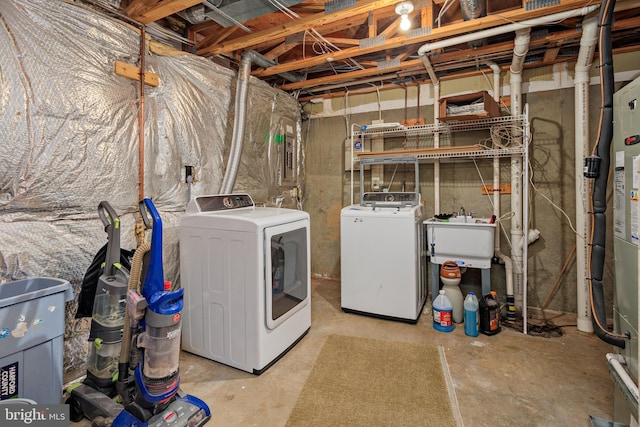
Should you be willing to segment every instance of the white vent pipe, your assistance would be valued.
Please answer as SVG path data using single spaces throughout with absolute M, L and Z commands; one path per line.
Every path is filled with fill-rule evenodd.
M 523 172 L 523 164 L 521 156 L 511 156 L 511 210 L 513 214 L 511 221 L 511 256 L 514 267 L 513 283 L 514 287 L 513 292 L 516 307 L 522 307 L 523 319 L 526 319 L 526 291 L 523 287 L 523 242 L 523 204 L 527 201 L 522 199 L 523 191 L 523 186 L 528 184 L 522 182 Z M 510 73 L 510 98 L 512 116 L 518 116 L 522 114 L 522 71 L 530 40 L 530 28 L 517 30 L 514 42 L 514 49 Z M 516 144 L 528 143 L 528 141 L 522 141 L 522 133 L 520 129 L 514 128 L 513 136 Z M 524 323 L 526 334 L 526 321 Z
M 514 311 L 513 304 L 514 299 L 513 276 L 513 270 L 512 261 L 510 257 L 501 252 L 501 247 L 500 243 L 501 235 L 501 224 L 498 222 L 494 238 L 494 255 L 501 260 L 505 267 L 505 274 L 507 301 L 507 316 L 511 321 L 510 311 Z M 501 217 L 500 173 L 500 159 L 497 155 L 493 160 L 493 202 L 494 214 L 497 219 Z M 485 64 L 491 68 L 493 72 L 493 98 L 500 106 L 500 77 L 501 69 L 494 61 L 486 61 Z
M 440 210 L 440 163 L 439 159 L 435 159 L 433 168 L 434 172 L 434 213 L 437 214 L 442 213 Z M 440 93 L 440 84 L 437 80 L 433 83 L 434 93 L 434 123 L 437 124 L 440 117 L 440 107 L 439 103 Z M 439 132 L 434 133 L 434 148 L 439 148 Z
M 594 332 L 591 316 L 588 275 L 589 275 L 587 258 L 590 226 L 590 217 L 587 213 L 589 209 L 590 192 L 587 179 L 583 175 L 583 159 L 589 155 L 589 91 L 590 71 L 598 38 L 598 16 L 586 16 L 582 24 L 582 36 L 580 42 L 580 48 L 575 68 L 574 92 L 575 102 L 575 173 L 576 207 L 576 227 L 577 231 L 576 240 L 577 300 L 577 326 L 579 331 L 590 333 Z
M 537 25 L 543 25 L 577 16 L 583 16 L 597 9 L 600 5 L 593 5 L 577 9 L 544 16 L 528 20 L 513 23 L 474 32 L 468 33 L 462 35 L 425 44 L 418 49 L 418 54 L 422 56 L 434 50 L 481 39 L 493 36 L 515 31 L 526 28 L 530 28 Z
M 433 86 L 434 92 L 434 124 L 437 124 L 440 116 L 439 100 L 440 96 L 440 83 L 429 59 L 426 55 L 422 55 L 421 59 L 429 76 Z M 440 161 L 436 158 L 433 165 L 434 175 L 434 214 L 442 213 L 440 210 Z M 439 148 L 439 132 L 434 132 L 434 148 Z

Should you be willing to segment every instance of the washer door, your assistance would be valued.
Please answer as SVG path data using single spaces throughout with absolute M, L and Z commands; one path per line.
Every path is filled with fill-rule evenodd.
M 274 329 L 301 308 L 308 304 L 310 290 L 309 253 L 309 235 L 308 220 L 303 220 L 277 226 L 265 228 L 265 260 L 266 324 L 269 329 Z

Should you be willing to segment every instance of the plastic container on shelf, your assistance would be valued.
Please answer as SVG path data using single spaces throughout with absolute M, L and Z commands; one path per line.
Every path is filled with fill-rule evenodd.
M 465 298 L 464 303 L 464 331 L 467 336 L 476 337 L 479 335 L 479 325 L 480 321 L 479 310 L 479 302 L 474 292 L 469 292 Z
M 433 312 L 433 327 L 437 330 L 443 332 L 451 332 L 454 328 L 452 317 L 453 306 L 450 300 L 448 299 L 444 290 L 440 290 L 438 295 L 433 302 L 432 306 Z

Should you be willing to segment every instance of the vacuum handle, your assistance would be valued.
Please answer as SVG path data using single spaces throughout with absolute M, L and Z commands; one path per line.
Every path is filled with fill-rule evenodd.
M 107 201 L 101 201 L 98 207 L 98 214 L 105 228 L 108 237 L 108 241 L 105 261 L 104 274 L 108 276 L 113 276 L 116 272 L 114 268 L 120 261 L 120 219 L 117 214 L 117 213 Z
M 157 292 L 162 292 L 164 289 L 164 280 L 162 250 L 162 220 L 152 200 L 148 198 L 144 198 L 139 204 L 139 209 L 146 226 L 150 215 L 152 222 L 151 226 L 152 230 L 151 243 L 148 266 L 141 293 L 148 301 L 151 296 Z
M 139 211 L 144 224 L 147 229 L 152 229 L 154 225 L 150 222 L 146 205 L 145 204 L 145 199 L 144 199 L 139 202 Z

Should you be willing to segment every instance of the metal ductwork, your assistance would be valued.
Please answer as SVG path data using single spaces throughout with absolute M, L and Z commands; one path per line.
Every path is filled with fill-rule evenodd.
M 484 0 L 460 0 L 460 4 L 462 16 L 465 21 L 469 21 L 475 19 L 486 16 L 486 4 Z
M 469 21 L 477 19 L 486 16 L 486 0 L 459 0 L 461 11 L 462 16 L 464 21 Z M 470 48 L 476 48 L 487 45 L 489 41 L 485 38 L 474 40 L 467 43 Z
M 206 9 L 205 14 L 208 18 L 216 22 L 225 28 L 234 26 L 240 23 L 268 14 L 276 12 L 284 8 L 292 6 L 300 3 L 304 0 L 280 0 L 277 2 L 257 2 L 254 0 L 220 0 L 216 1 L 205 1 L 204 4 Z
M 251 65 L 255 64 L 261 67 L 266 68 L 276 65 L 276 63 L 255 51 L 249 50 L 243 53 L 241 58 L 237 81 L 235 108 L 235 116 L 233 133 L 230 152 L 224 177 L 218 194 L 228 194 L 232 192 L 240 163 L 246 124 L 246 116 L 249 80 L 251 69 Z M 279 75 L 293 82 L 300 81 L 304 79 L 300 76 L 291 73 L 283 73 Z

